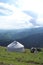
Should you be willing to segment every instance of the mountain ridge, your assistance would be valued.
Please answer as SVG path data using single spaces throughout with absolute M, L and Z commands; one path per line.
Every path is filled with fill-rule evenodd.
M 43 27 L 39 27 L 41 28 L 34 28 L 28 29 L 18 30 L 14 30 L 4 31 L 6 32 L 2 31 L 3 32 L 0 31 L 1 32 L 0 35 L 0 45 L 4 46 L 8 46 L 7 45 L 15 40 L 16 40 L 22 43 L 22 45 L 23 43 L 25 47 L 28 48 L 33 47 L 31 46 L 39 47 L 43 47 Z M 34 41 L 33 42 L 33 40 L 34 40 Z

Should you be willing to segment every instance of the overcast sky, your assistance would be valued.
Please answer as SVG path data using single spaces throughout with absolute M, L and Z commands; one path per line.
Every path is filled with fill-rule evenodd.
M 13 29 L 26 28 L 30 28 L 39 27 L 43 26 L 43 0 L 0 0 L 0 29 Z

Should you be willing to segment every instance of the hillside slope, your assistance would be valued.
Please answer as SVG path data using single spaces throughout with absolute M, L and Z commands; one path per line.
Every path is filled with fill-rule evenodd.
M 26 47 L 25 48 L 38 47 L 43 48 L 43 33 L 35 33 L 37 34 L 28 35 L 27 37 L 20 39 L 17 40 L 22 43 L 24 43 L 22 44 Z
M 16 40 L 17 41 L 23 44 L 24 44 L 25 48 L 31 48 L 32 46 L 39 47 L 43 47 L 43 27 L 39 27 L 41 28 L 36 28 L 26 29 L 14 30 L 0 30 L 0 45 L 2 46 L 6 46 Z
M 5 47 L 0 47 L 0 65 L 43 65 L 43 48 L 41 52 L 35 53 L 30 53 L 30 50 L 29 49 L 25 49 L 27 50 L 23 53 L 15 52 L 8 52 Z

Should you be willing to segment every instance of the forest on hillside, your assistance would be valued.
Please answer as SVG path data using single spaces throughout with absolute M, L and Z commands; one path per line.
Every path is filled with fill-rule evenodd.
M 35 47 L 43 47 L 43 28 L 37 28 L 33 29 L 29 29 L 17 30 L 0 30 L 0 46 L 6 46 L 16 40 L 17 41 L 21 43 L 26 47 L 24 48 L 31 48 L 32 46 Z

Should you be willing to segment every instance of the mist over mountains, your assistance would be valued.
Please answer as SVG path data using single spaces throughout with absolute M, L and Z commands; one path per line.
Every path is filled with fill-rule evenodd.
M 25 48 L 31 48 L 32 46 L 37 47 L 43 47 L 43 27 L 38 27 L 40 28 L 35 28 L 27 29 L 29 28 L 25 29 L 13 30 L 0 30 L 0 45 L 2 46 L 6 46 L 12 42 L 16 40 L 17 41 L 18 41 L 23 44 L 24 44 Z

